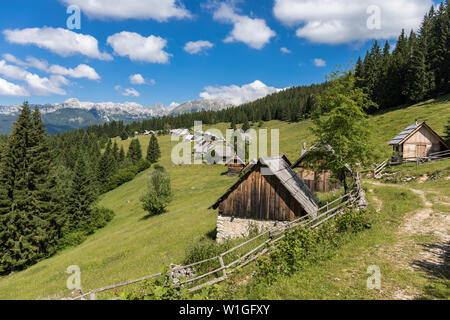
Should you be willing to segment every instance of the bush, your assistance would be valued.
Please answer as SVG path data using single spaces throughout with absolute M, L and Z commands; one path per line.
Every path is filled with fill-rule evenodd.
M 336 220 L 337 231 L 341 233 L 345 232 L 356 233 L 363 231 L 363 230 L 371 228 L 371 224 L 368 219 L 367 212 L 363 210 L 358 211 L 346 209 L 344 214 L 339 216 Z
M 150 216 L 157 215 L 164 213 L 168 204 L 170 203 L 172 195 L 170 177 L 168 173 L 164 171 L 160 170 L 156 170 L 152 173 L 147 193 L 143 196 L 141 198 L 143 205 L 144 210 L 148 212 Z
M 107 192 L 115 189 L 121 185 L 134 179 L 137 174 L 150 168 L 152 164 L 146 160 L 140 160 L 136 165 L 123 169 L 118 170 L 116 173 L 109 178 L 104 187 L 105 192 Z
M 112 210 L 105 208 L 101 207 L 97 207 L 90 210 L 90 215 L 84 220 L 82 225 L 78 225 L 78 228 L 69 232 L 66 230 L 64 235 L 59 244 L 59 249 L 75 246 L 80 244 L 86 239 L 88 235 L 93 234 L 97 230 L 102 228 L 106 226 L 108 222 L 112 220 L 115 214 Z
M 141 200 L 143 204 L 143 209 L 148 212 L 150 216 L 159 215 L 165 212 L 168 204 L 168 202 L 165 198 L 158 196 L 154 190 L 149 190 L 145 195 L 141 197 Z
M 262 257 L 258 262 L 258 271 L 257 278 L 259 282 L 266 282 L 271 283 L 281 276 L 289 276 L 293 273 L 300 270 L 305 264 L 310 263 L 329 256 L 338 245 L 345 239 L 345 235 L 359 232 L 371 227 L 368 217 L 367 212 L 363 210 L 360 211 L 346 210 L 344 214 L 332 220 L 328 221 L 316 229 L 304 228 L 299 228 L 295 230 L 286 232 L 285 237 L 279 243 L 275 250 L 269 255 Z

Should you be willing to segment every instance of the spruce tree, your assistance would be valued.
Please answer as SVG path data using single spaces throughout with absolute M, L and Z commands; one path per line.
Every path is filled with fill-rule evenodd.
M 445 128 L 444 135 L 444 139 L 449 146 L 450 144 L 450 119 L 449 117 L 448 122 Z
M 89 173 L 84 156 L 81 154 L 75 165 L 73 179 L 68 199 L 68 205 L 67 212 L 68 216 L 67 227 L 68 231 L 81 230 L 85 230 L 89 228 L 88 224 L 90 220 L 90 216 L 92 213 L 92 206 L 97 199 L 97 194 L 92 177 Z
M 248 120 L 246 120 L 243 125 L 242 128 L 243 131 L 245 132 L 249 130 L 250 128 L 250 126 Z
M 441 4 L 433 20 L 431 52 L 431 70 L 434 75 L 435 89 L 435 94 L 441 94 L 446 92 L 448 88 L 448 80 L 446 84 L 449 72 L 448 69 L 449 63 L 448 59 L 449 29 L 449 23 L 447 10 L 443 2 Z
M 4 273 L 21 269 L 35 262 L 39 259 L 53 252 L 59 239 L 57 237 L 59 227 L 57 221 L 56 199 L 52 198 L 53 188 L 48 178 L 51 167 L 52 156 L 48 145 L 44 127 L 37 108 L 32 116 L 28 103 L 24 103 L 21 112 L 13 126 L 13 130 L 4 149 L 1 162 L 0 181 L 0 272 Z
M 427 97 L 432 95 L 434 88 L 434 76 L 432 70 L 431 64 L 432 44 L 432 30 L 434 14 L 434 8 L 432 5 L 430 12 L 426 14 L 421 25 L 419 33 L 420 34 L 419 39 L 420 46 L 423 51 L 424 55 L 425 63 L 425 88 Z
M 129 149 L 127 154 L 127 158 L 130 159 L 134 166 L 137 163 L 142 160 L 142 151 L 141 146 L 138 139 L 133 139 L 130 144 Z
M 414 32 L 412 30 L 409 41 L 409 43 L 411 54 L 408 62 L 408 66 L 406 76 L 406 94 L 409 102 L 414 103 L 421 101 L 425 97 L 426 91 L 426 77 L 425 60 L 423 50 L 420 46 L 420 44 Z
M 120 149 L 119 156 L 118 161 L 119 159 L 119 164 L 122 165 L 123 165 L 123 164 L 125 160 L 125 152 L 123 146 L 121 146 Z
M 156 139 L 155 135 L 152 135 L 150 139 L 149 145 L 147 151 L 147 160 L 151 163 L 156 163 L 159 159 L 161 156 L 161 154 L 157 138 Z
M 114 158 L 113 151 L 111 148 L 112 143 L 109 141 L 103 154 L 100 158 L 97 166 L 96 173 L 97 180 L 99 183 L 101 189 L 107 181 L 109 177 L 115 173 L 116 169 L 116 162 Z

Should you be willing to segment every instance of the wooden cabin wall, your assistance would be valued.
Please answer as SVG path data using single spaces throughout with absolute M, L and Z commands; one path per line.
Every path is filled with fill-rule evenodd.
M 229 163 L 231 164 L 227 164 L 228 170 L 228 175 L 236 175 L 240 174 L 242 170 L 243 170 L 245 166 L 241 164 L 237 163 Z
M 231 216 L 239 218 L 243 218 L 261 220 L 290 221 L 297 217 L 306 214 L 300 204 L 296 201 L 279 181 L 275 176 L 263 176 L 260 172 L 255 170 L 249 175 L 247 179 L 240 184 L 219 206 L 219 214 L 226 216 Z
M 331 174 L 329 171 L 325 171 L 319 172 L 311 170 L 306 169 L 302 167 L 296 168 L 296 172 L 300 179 L 302 179 L 312 192 L 328 192 L 332 191 L 341 187 L 340 183 L 338 181 L 331 184 L 330 182 Z
M 440 141 L 438 140 L 436 136 L 425 127 L 423 127 L 403 143 L 403 158 L 406 159 L 420 157 L 425 157 L 431 153 L 437 152 L 441 151 Z

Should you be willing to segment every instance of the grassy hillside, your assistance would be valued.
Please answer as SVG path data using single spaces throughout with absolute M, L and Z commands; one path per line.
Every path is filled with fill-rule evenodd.
M 171 176 L 174 193 L 174 199 L 165 214 L 147 219 L 139 201 L 140 196 L 144 193 L 147 182 L 148 171 L 142 173 L 132 181 L 104 195 L 100 201 L 100 205 L 113 209 L 116 215 L 112 222 L 77 247 L 68 249 L 49 259 L 43 261 L 24 271 L 0 278 L 0 299 L 35 299 L 63 297 L 70 293 L 65 287 L 67 276 L 65 269 L 71 265 L 80 265 L 82 274 L 82 286 L 86 290 L 140 277 L 158 271 L 170 263 L 179 263 L 183 260 L 186 248 L 215 229 L 216 213 L 207 209 L 236 179 L 221 174 L 227 170 L 222 166 L 176 166 L 170 162 L 170 153 L 174 144 L 167 135 L 159 138 L 162 154 L 161 164 L 167 168 Z M 395 110 L 372 116 L 370 121 L 379 158 L 385 158 L 392 153 L 386 142 L 417 119 L 426 122 L 441 135 L 450 113 L 449 96 L 435 101 L 430 101 L 404 109 Z M 306 142 L 310 145 L 313 141 L 310 131 L 312 125 L 311 121 L 290 124 L 277 121 L 264 123 L 264 128 L 280 130 L 280 152 L 285 154 L 292 160 L 299 156 L 302 142 Z M 138 137 L 145 151 L 150 137 Z M 230 124 L 218 124 L 213 127 L 224 131 Z M 131 141 L 118 141 L 127 147 Z

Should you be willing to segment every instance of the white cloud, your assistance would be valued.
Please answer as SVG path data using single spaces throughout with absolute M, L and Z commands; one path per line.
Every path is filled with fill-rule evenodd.
M 68 5 L 78 5 L 84 13 L 90 17 L 103 19 L 110 18 L 119 20 L 128 19 L 153 19 L 161 22 L 166 21 L 170 18 L 177 18 L 179 19 L 192 17 L 191 15 L 179 1 L 173 0 L 129 0 L 125 1 L 121 0 L 60 0 Z
M 28 89 L 30 93 L 41 96 L 47 96 L 52 94 L 65 95 L 66 92 L 61 86 L 70 84 L 66 78 L 61 75 L 53 75 L 49 77 L 51 78 L 43 77 L 43 78 L 36 74 L 31 73 L 24 69 L 20 67 L 7 64 L 5 60 L 0 60 L 0 74 L 6 77 L 11 79 L 25 81 L 28 85 Z
M 85 64 L 80 64 L 74 69 L 70 68 L 66 68 L 58 65 L 54 65 L 50 66 L 49 71 L 49 73 L 62 75 L 74 78 L 86 78 L 90 80 L 100 80 L 100 77 L 96 71 L 91 67 Z
M 398 37 L 403 27 L 407 30 L 418 28 L 425 14 L 433 4 L 432 0 L 347 0 L 275 0 L 274 13 L 275 17 L 288 26 L 298 26 L 296 33 L 298 37 L 307 39 L 316 43 L 336 44 L 373 39 L 389 39 Z M 373 12 L 367 10 L 371 6 L 376 6 L 380 9 L 381 17 L 381 28 L 370 30 L 367 23 Z
M 292 52 L 292 51 L 285 47 L 281 47 L 283 48 L 280 48 L 280 51 L 283 53 L 287 54 L 291 54 Z
M 131 60 L 144 62 L 165 64 L 169 62 L 170 54 L 164 51 L 167 41 L 163 38 L 151 35 L 148 37 L 144 37 L 137 33 L 123 31 L 108 37 L 107 42 L 114 50 L 115 53 L 121 56 L 128 56 Z
M 26 45 L 35 45 L 41 48 L 47 49 L 64 57 L 80 54 L 84 55 L 88 57 L 103 60 L 112 60 L 112 58 L 109 54 L 100 52 L 98 46 L 98 41 L 94 37 L 73 32 L 68 29 L 44 27 L 42 28 L 28 28 L 20 30 L 19 29 L 2 31 L 7 41 L 11 43 Z
M 318 58 L 315 58 L 313 61 L 314 65 L 317 67 L 326 67 L 326 61 L 322 59 Z
M 140 85 L 145 84 L 146 81 L 145 80 L 141 74 L 134 74 L 129 77 L 130 83 L 136 85 Z
M 136 90 L 133 88 L 122 88 L 121 86 L 117 85 L 116 87 L 115 85 L 115 90 L 119 92 L 121 95 L 126 96 L 130 96 L 139 97 L 140 95 L 140 93 Z
M 213 48 L 214 44 L 208 41 L 200 40 L 198 41 L 192 42 L 194 41 L 187 42 L 185 46 L 184 45 L 184 50 L 190 54 L 196 54 L 200 53 L 205 50 Z
M 101 79 L 97 72 L 91 67 L 85 64 L 78 65 L 75 69 L 69 68 L 64 67 L 59 65 L 50 65 L 47 61 L 38 59 L 34 57 L 27 57 L 26 62 L 21 60 L 17 58 L 11 54 L 4 54 L 3 58 L 7 61 L 26 68 L 30 67 L 52 74 L 67 76 L 73 78 L 86 78 L 90 80 L 99 80 Z
M 257 80 L 252 83 L 241 86 L 234 85 L 228 86 L 222 86 L 216 87 L 210 86 L 206 87 L 204 92 L 200 93 L 200 97 L 204 99 L 213 100 L 217 99 L 224 100 L 229 103 L 236 105 L 240 105 L 249 102 L 262 98 L 270 94 L 281 91 L 283 89 L 278 89 L 274 87 L 270 87 L 266 85 L 262 82 Z
M 227 23 L 233 24 L 234 25 L 233 29 L 229 35 L 224 41 L 227 42 L 242 42 L 255 49 L 261 49 L 271 41 L 269 40 L 277 34 L 267 26 L 265 20 L 256 18 L 254 19 L 244 15 L 239 15 L 235 13 L 235 9 L 230 5 L 222 2 L 216 9 L 213 16 L 215 20 L 221 21 Z
M 24 96 L 28 96 L 29 94 L 26 89 L 20 86 L 7 81 L 2 78 L 0 78 L 0 95 L 9 96 L 13 96 L 17 97 Z

